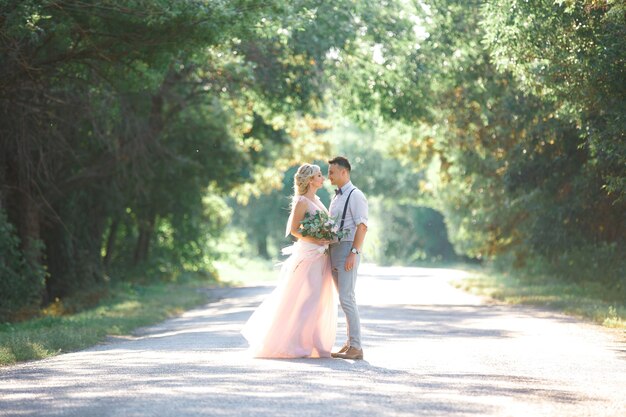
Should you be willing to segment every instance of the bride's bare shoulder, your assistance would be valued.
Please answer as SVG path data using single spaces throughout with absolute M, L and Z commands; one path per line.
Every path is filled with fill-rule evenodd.
M 303 196 L 296 196 L 298 197 L 294 197 L 293 204 L 294 207 L 299 206 L 303 206 L 308 204 L 307 202 L 307 198 Z

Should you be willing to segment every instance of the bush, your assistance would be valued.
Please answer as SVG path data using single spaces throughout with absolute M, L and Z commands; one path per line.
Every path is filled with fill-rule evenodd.
M 623 246 L 613 243 L 603 243 L 599 245 L 589 245 L 571 249 L 554 258 L 548 265 L 549 270 L 555 275 L 572 282 L 596 282 L 612 290 L 617 294 L 622 294 L 622 298 L 626 296 L 626 253 Z
M 617 243 L 601 243 L 594 245 L 587 245 L 564 249 L 557 255 L 549 256 L 545 254 L 533 253 L 527 253 L 523 255 L 512 251 L 495 259 L 494 266 L 501 271 L 508 271 L 515 270 L 520 273 L 526 283 L 535 283 L 548 282 L 552 277 L 564 283 L 580 284 L 594 287 L 597 294 L 603 294 L 603 299 L 607 301 L 622 301 L 626 299 L 626 252 L 624 246 Z
M 32 265 L 28 262 L 20 248 L 20 241 L 16 234 L 13 226 L 8 220 L 4 211 L 0 210 L 0 295 L 0 321 L 7 321 L 29 315 L 38 308 L 45 285 L 45 269 L 39 265 Z M 43 245 L 39 245 L 35 250 L 41 251 Z

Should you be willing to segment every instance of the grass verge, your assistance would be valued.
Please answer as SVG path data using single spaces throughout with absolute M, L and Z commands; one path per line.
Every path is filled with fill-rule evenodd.
M 277 260 L 269 260 L 258 258 L 240 258 L 235 260 L 219 261 L 214 262 L 214 265 L 220 278 L 220 282 L 227 282 L 232 285 L 239 286 L 272 285 L 277 282 L 279 275 L 280 267 Z
M 551 278 L 530 278 L 489 271 L 480 272 L 472 271 L 468 278 L 454 282 L 457 287 L 472 293 L 487 296 L 511 304 L 536 305 L 558 310 L 567 314 L 591 320 L 606 327 L 622 329 L 626 329 L 626 301 L 597 283 L 570 283 Z
M 48 309 L 42 317 L 18 323 L 0 324 L 0 367 L 19 362 L 44 358 L 65 352 L 73 351 L 92 346 L 104 340 L 107 335 L 121 335 L 128 334 L 134 329 L 159 322 L 169 317 L 177 315 L 190 308 L 200 305 L 207 300 L 207 295 L 198 289 L 207 286 L 207 280 L 201 281 L 190 279 L 182 282 L 141 284 L 120 283 L 112 287 L 109 295 L 95 307 L 72 315 L 60 315 Z

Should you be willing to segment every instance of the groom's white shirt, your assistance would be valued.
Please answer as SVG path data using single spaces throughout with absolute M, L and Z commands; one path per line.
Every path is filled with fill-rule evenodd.
M 344 225 L 344 229 L 349 229 L 349 234 L 341 241 L 353 241 L 355 236 L 357 226 L 360 224 L 367 226 L 368 218 L 368 204 L 365 195 L 349 181 L 341 189 L 341 194 L 334 196 L 330 204 L 329 210 L 331 217 L 337 218 L 340 223 L 346 200 L 352 189 L 355 189 L 348 202 L 348 207 L 346 214 Z

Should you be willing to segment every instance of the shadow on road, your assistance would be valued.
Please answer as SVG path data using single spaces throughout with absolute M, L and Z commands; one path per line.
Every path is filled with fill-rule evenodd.
M 600 397 L 585 393 L 565 381 L 580 363 L 558 362 L 564 353 L 541 344 L 545 335 L 520 346 L 519 341 L 536 330 L 532 327 L 537 320 L 529 310 L 479 304 L 456 294 L 446 297 L 432 293 L 413 296 L 414 303 L 403 302 L 412 298 L 409 291 L 423 291 L 420 274 L 416 274 L 402 288 L 397 287 L 404 281 L 364 280 L 371 290 L 360 307 L 364 337 L 365 361 L 349 361 L 334 359 L 254 359 L 247 356 L 245 340 L 239 332 L 244 323 L 272 287 L 222 289 L 220 300 L 159 325 L 138 331 L 132 338 L 98 346 L 88 350 L 0 370 L 0 416 L 201 416 L 272 416 L 317 415 L 345 417 L 371 415 L 412 416 L 418 414 L 433 416 L 460 416 L 537 415 L 534 410 L 547 410 L 543 415 L 577 416 L 577 406 L 592 407 L 605 401 Z M 399 292 L 396 303 L 387 302 L 396 294 L 382 296 L 380 286 Z M 567 318 L 552 317 L 554 325 L 573 325 Z M 554 366 L 551 371 L 534 370 L 545 365 Z M 439 300 L 431 305 L 423 301 L 430 297 Z M 341 323 L 337 345 L 346 326 Z

